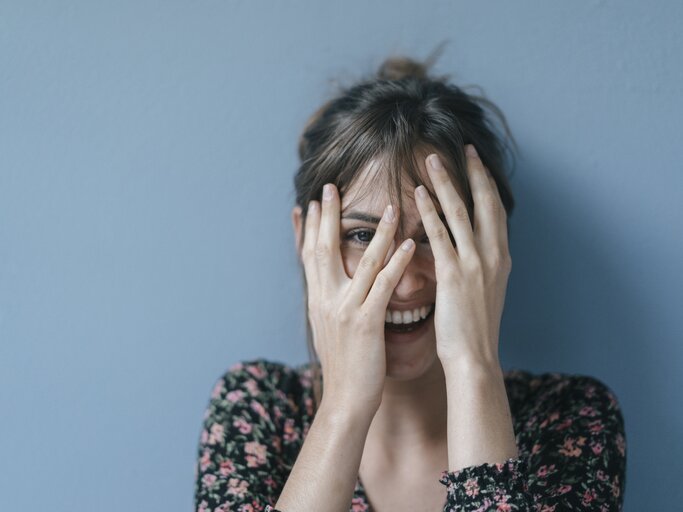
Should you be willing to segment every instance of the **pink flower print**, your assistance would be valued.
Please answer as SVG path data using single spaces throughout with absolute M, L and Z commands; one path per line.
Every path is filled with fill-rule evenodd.
M 584 446 L 586 442 L 586 437 L 582 436 L 579 436 L 576 442 L 578 446 Z
M 215 423 L 211 425 L 209 437 L 208 442 L 210 444 L 218 444 L 223 442 L 224 429 L 222 424 Z
M 540 425 L 541 428 L 544 428 L 549 424 L 559 419 L 559 412 L 552 412 Z
M 252 504 L 244 504 L 239 508 L 239 512 L 254 512 L 255 510 Z
M 556 506 L 556 504 L 551 505 L 553 506 L 547 505 L 543 505 L 542 509 L 538 512 L 555 512 Z
M 579 415 L 593 417 L 597 415 L 597 413 L 593 407 L 589 406 L 585 406 L 580 409 L 579 414 Z
M 246 371 L 258 379 L 260 379 L 266 376 L 266 374 L 265 370 L 255 365 L 251 365 L 247 367 L 246 366 Z
M 207 512 L 208 510 L 208 504 L 204 499 L 199 505 L 197 511 L 198 512 Z
M 253 379 L 249 379 L 244 382 L 244 385 L 252 396 L 258 396 L 260 393 L 257 382 Z
M 539 453 L 541 449 L 541 445 L 537 443 L 532 447 L 531 453 L 532 455 L 535 454 Z
M 234 426 L 243 434 L 247 434 L 251 432 L 252 430 L 252 425 L 245 420 L 245 419 L 241 417 L 237 417 L 233 422 L 233 426 Z
M 353 498 L 352 502 L 351 503 L 351 512 L 366 512 L 369 510 L 368 509 L 367 505 L 363 502 L 361 498 Z
M 564 430 L 572 425 L 573 421 L 570 417 L 562 421 L 563 422 L 559 424 L 554 428 L 558 431 Z
M 241 498 L 245 495 L 247 491 L 249 486 L 248 482 L 237 478 L 232 478 L 228 480 L 227 490 L 228 494 L 232 494 L 237 496 Z
M 211 398 L 215 399 L 219 398 L 222 393 L 225 389 L 223 380 L 219 380 L 215 385 L 213 389 L 211 394 Z
M 616 435 L 616 443 L 618 450 L 623 457 L 625 454 L 625 440 L 624 436 L 620 433 Z
M 592 489 L 586 489 L 582 499 L 582 503 L 584 506 L 588 506 L 597 496 L 594 490 Z
M 479 493 L 479 486 L 477 480 L 473 478 L 469 478 L 465 483 L 465 490 L 467 495 L 473 497 L 477 496 Z
M 252 410 L 253 410 L 259 414 L 262 418 L 266 420 L 270 420 L 270 416 L 269 415 L 266 411 L 262 404 L 256 401 L 252 400 L 251 405 L 250 403 Z
M 589 423 L 588 426 L 591 433 L 600 433 L 604 428 L 604 427 L 603 423 L 599 420 L 595 420 L 595 421 Z
M 292 418 L 288 418 L 285 422 L 284 429 L 284 440 L 287 444 L 299 440 L 299 435 L 295 428 L 294 424 L 294 420 Z
M 570 485 L 565 484 L 560 487 L 559 488 L 557 492 L 558 495 L 564 494 L 568 492 L 572 489 L 572 486 Z
M 558 451 L 562 454 L 569 457 L 579 457 L 582 453 L 582 449 L 574 446 L 575 440 L 569 436 L 565 441 L 564 446 Z
M 613 482 L 612 487 L 612 493 L 614 497 L 619 497 L 620 493 L 619 475 L 616 475 Z
M 211 462 L 210 458 L 211 454 L 211 450 L 207 449 L 205 449 L 202 454 L 199 461 L 199 465 L 202 472 L 204 471 L 210 466 Z
M 603 449 L 603 445 L 601 443 L 597 443 L 590 446 L 593 452 L 595 455 L 599 455 L 602 453 Z
M 588 398 L 593 398 L 595 395 L 596 388 L 592 385 L 591 385 L 586 388 L 585 395 Z
M 234 372 L 235 372 L 239 371 L 243 369 L 243 364 L 242 362 L 238 362 L 233 365 L 229 367 L 229 371 Z
M 246 442 L 244 450 L 246 455 L 246 459 L 249 467 L 256 467 L 265 464 L 266 460 L 266 446 L 256 441 Z
M 208 431 L 205 428 L 201 433 L 201 443 L 203 444 L 207 444 L 209 437 Z
M 548 470 L 547 472 L 548 469 L 546 465 L 542 465 L 538 470 L 536 474 L 539 478 L 544 478 L 546 475 L 547 477 Z
M 502 503 L 498 503 L 497 506 L 496 510 L 502 512 L 509 512 L 512 510 L 510 504 L 505 502 L 500 502 Z
M 213 474 L 209 473 L 210 474 L 205 474 L 202 478 L 202 483 L 204 487 L 208 489 L 212 487 L 215 483 L 217 479 L 217 476 Z
M 604 482 L 608 480 L 608 477 L 603 470 L 598 470 L 596 474 L 597 479 Z
M 220 474 L 224 477 L 226 477 L 233 473 L 235 470 L 235 466 L 232 460 L 230 459 L 226 459 L 220 463 L 219 470 Z
M 241 401 L 245 394 L 242 390 L 234 390 L 227 393 L 226 398 L 229 402 L 234 403 Z

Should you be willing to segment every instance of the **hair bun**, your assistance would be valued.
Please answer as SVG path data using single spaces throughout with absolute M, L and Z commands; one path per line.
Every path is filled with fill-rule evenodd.
M 381 65 L 377 73 L 378 79 L 391 80 L 398 80 L 411 77 L 423 79 L 427 78 L 429 65 L 404 56 L 388 57 Z

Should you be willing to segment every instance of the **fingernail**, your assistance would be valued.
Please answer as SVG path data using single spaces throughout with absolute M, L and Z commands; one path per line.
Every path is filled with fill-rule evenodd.
M 426 197 L 426 190 L 424 186 L 422 184 L 415 189 L 415 192 L 419 197 L 424 198 Z
M 406 251 L 406 252 L 410 250 L 413 246 L 414 245 L 414 241 L 411 239 L 406 239 L 401 246 L 402 250 Z
M 388 222 L 393 222 L 395 217 L 392 205 L 388 205 L 385 209 L 384 216 L 383 216 L 385 221 Z
M 330 184 L 325 184 L 323 188 L 323 199 L 326 200 L 331 200 L 333 196 L 332 185 Z
M 477 153 L 476 149 L 473 144 L 468 144 L 466 147 L 466 151 L 467 155 L 474 158 L 478 157 L 478 153 Z
M 315 213 L 315 212 L 317 208 L 317 202 L 312 200 L 309 203 L 308 211 L 311 212 Z
M 435 154 L 433 154 L 429 156 L 430 166 L 431 164 L 432 169 L 436 170 L 440 170 L 442 168 L 440 164 L 440 160 L 438 156 Z

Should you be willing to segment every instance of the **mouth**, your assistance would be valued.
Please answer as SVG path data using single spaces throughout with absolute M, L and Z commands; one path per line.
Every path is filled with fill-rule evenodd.
M 398 324 L 387 322 L 385 322 L 385 331 L 389 332 L 400 333 L 406 333 L 418 330 L 428 322 L 432 318 L 435 308 L 433 303 L 429 312 L 425 318 L 420 320 L 416 322 L 412 322 L 407 324 Z

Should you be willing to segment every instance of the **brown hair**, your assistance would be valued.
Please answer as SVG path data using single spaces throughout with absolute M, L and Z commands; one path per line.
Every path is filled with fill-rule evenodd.
M 437 150 L 445 160 L 444 164 L 452 179 L 464 193 L 464 199 L 473 220 L 473 202 L 467 178 L 464 146 L 471 143 L 475 146 L 482 161 L 494 178 L 509 219 L 514 206 L 514 200 L 505 171 L 514 164 L 515 143 L 503 114 L 497 106 L 483 96 L 470 93 L 448 82 L 448 76 L 434 77 L 429 75 L 429 70 L 437 54 L 422 62 L 406 57 L 390 57 L 382 63 L 376 75 L 358 82 L 350 87 L 341 89 L 337 95 L 322 105 L 309 119 L 299 141 L 299 155 L 301 162 L 294 178 L 296 204 L 301 207 L 304 227 L 309 201 L 321 199 L 323 184 L 334 183 L 342 196 L 354 183 L 370 160 L 377 160 L 379 169 L 367 186 L 360 187 L 361 190 L 377 190 L 383 177 L 392 202 L 402 211 L 403 172 L 413 186 L 424 184 L 436 204 L 438 200 L 429 185 L 421 180 L 415 155 L 427 155 L 427 150 Z M 315 352 L 307 308 L 308 301 L 305 274 L 301 265 L 306 309 L 307 344 L 312 371 L 316 411 L 322 398 L 322 375 L 319 361 Z M 398 233 L 403 237 L 403 222 L 399 223 Z

